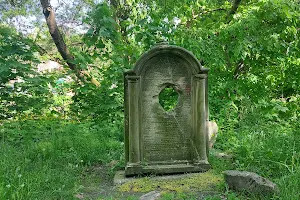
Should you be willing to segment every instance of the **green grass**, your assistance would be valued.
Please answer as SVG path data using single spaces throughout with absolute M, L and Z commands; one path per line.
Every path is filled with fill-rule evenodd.
M 121 128 L 101 122 L 74 122 L 66 120 L 56 120 L 46 119 L 44 120 L 6 121 L 0 127 L 0 200 L 13 199 L 17 200 L 28 199 L 74 199 L 77 194 L 84 193 L 87 199 L 139 199 L 133 194 L 122 194 L 110 188 L 113 171 L 124 166 L 123 151 L 123 133 Z M 252 171 L 270 179 L 277 184 L 280 190 L 280 194 L 265 199 L 294 200 L 300 199 L 299 189 L 300 185 L 300 123 L 296 120 L 292 120 L 283 117 L 278 121 L 269 119 L 258 112 L 254 112 L 247 115 L 236 124 L 219 124 L 220 132 L 215 145 L 216 150 L 229 153 L 234 155 L 233 160 L 225 160 L 215 157 L 212 151 L 210 158 L 210 162 L 215 172 L 221 174 L 223 170 L 234 169 Z M 163 194 L 161 199 L 195 199 L 197 194 L 170 191 Z M 226 185 L 222 185 L 223 196 L 229 199 L 263 199 L 263 197 L 251 196 L 232 192 L 227 189 Z M 215 196 L 207 199 L 222 199 Z
M 250 171 L 255 172 L 270 179 L 277 184 L 280 190 L 280 195 L 274 195 L 272 199 L 288 200 L 293 199 L 300 199 L 299 189 L 300 187 L 300 121 L 283 116 L 286 113 L 281 113 L 281 116 L 271 120 L 262 113 L 257 111 L 249 114 L 237 124 L 236 128 L 230 129 L 221 129 L 215 148 L 231 153 L 234 155 L 232 166 L 226 165 L 234 169 Z M 219 161 L 215 163 L 215 168 L 224 168 L 224 164 Z M 249 197 L 254 199 L 259 197 Z M 271 199 L 269 197 L 265 199 Z
M 6 123 L 1 127 L 0 154 L 0 199 L 14 199 L 18 200 L 25 199 L 74 199 L 74 195 L 81 189 L 81 174 L 87 167 L 96 164 L 103 164 L 108 163 L 112 160 L 122 160 L 123 145 L 119 137 L 120 133 L 116 133 L 112 136 L 112 132 L 108 132 L 108 128 L 103 128 L 97 125 L 90 123 L 73 123 L 65 121 L 46 121 L 22 121 Z

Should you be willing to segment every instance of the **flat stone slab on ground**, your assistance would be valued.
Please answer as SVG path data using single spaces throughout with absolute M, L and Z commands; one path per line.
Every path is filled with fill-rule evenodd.
M 155 176 L 133 177 L 125 177 L 125 171 L 118 171 L 114 178 L 114 183 L 117 191 L 122 192 L 140 192 L 145 193 L 153 191 L 184 192 L 219 192 L 217 185 L 223 182 L 223 176 L 215 174 L 212 170 L 202 173 L 177 174 L 173 175 Z

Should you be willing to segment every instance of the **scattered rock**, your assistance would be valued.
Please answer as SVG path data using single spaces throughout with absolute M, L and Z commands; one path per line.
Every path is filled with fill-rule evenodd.
M 83 193 L 78 193 L 80 194 L 76 194 L 75 197 L 75 198 L 80 199 L 84 199 L 84 197 Z
M 210 154 L 214 157 L 219 159 L 228 160 L 232 160 L 234 158 L 234 154 L 226 152 L 223 152 L 218 149 L 210 149 Z
M 233 155 L 232 154 L 228 154 L 223 152 L 217 152 L 215 155 L 216 157 L 222 159 L 229 160 L 233 158 Z
M 108 165 L 108 167 L 112 168 L 116 166 L 119 162 L 118 160 L 112 160 Z
M 215 121 L 208 121 L 207 124 L 208 135 L 209 141 L 209 148 L 213 148 L 214 144 L 216 141 L 218 131 L 218 127 Z
M 156 191 L 152 191 L 140 197 L 139 200 L 156 200 L 160 198 L 161 194 L 160 192 Z
M 263 194 L 269 194 L 278 193 L 279 191 L 276 185 L 276 184 L 265 178 L 258 175 L 258 174 L 251 172 L 243 171 L 229 170 L 224 172 L 224 174 L 225 180 L 229 187 L 230 188 L 237 191 L 245 191 L 250 193 Z

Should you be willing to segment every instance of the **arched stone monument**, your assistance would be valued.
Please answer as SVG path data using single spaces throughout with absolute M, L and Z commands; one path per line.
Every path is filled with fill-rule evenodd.
M 207 79 L 208 69 L 203 68 L 193 54 L 186 50 L 180 47 L 170 45 L 163 43 L 156 46 L 140 57 L 133 70 L 124 73 L 125 131 L 125 157 L 126 163 L 125 172 L 126 176 L 154 173 L 155 174 L 163 174 L 193 172 L 202 172 L 208 170 L 210 166 L 207 159 L 208 149 L 208 141 L 206 125 L 208 121 L 208 108 Z M 174 108 L 170 110 L 166 110 L 159 102 L 160 93 L 166 88 L 171 88 L 178 93 L 178 99 Z

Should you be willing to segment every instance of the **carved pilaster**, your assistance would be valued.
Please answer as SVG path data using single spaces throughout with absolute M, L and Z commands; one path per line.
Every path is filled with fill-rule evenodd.
M 208 129 L 209 115 L 209 111 L 208 94 L 209 90 L 208 89 L 208 75 L 209 69 L 207 68 L 203 68 L 201 74 L 205 74 L 206 75 L 205 82 L 205 99 L 206 115 L 206 152 L 208 157 L 209 153 L 209 144 Z
M 128 138 L 129 136 L 128 153 L 128 167 L 136 166 L 140 165 L 141 157 L 140 152 L 141 154 L 140 147 L 140 141 L 139 110 L 139 81 L 140 77 L 138 76 L 126 76 L 128 86 L 127 91 L 127 96 L 129 104 L 128 105 L 128 133 L 129 131 Z
M 207 132 L 206 128 L 207 116 L 206 111 L 207 113 L 206 106 L 206 81 L 207 75 L 205 74 L 197 74 L 194 78 L 194 99 L 196 107 L 196 109 L 194 115 L 194 141 L 196 153 L 197 155 L 196 160 L 194 164 L 208 164 L 207 157 Z

